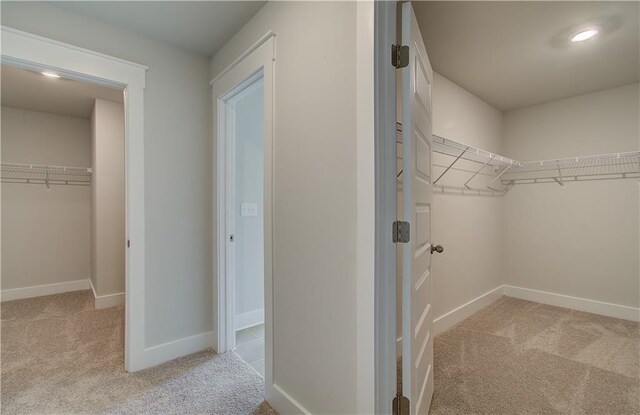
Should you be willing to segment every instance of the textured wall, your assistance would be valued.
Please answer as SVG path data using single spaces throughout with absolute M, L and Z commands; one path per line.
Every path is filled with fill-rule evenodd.
M 274 172 L 273 240 L 274 318 L 274 382 L 312 413 L 356 413 L 356 310 L 357 306 L 356 279 L 357 162 L 356 143 L 356 8 L 355 2 L 269 2 L 211 59 L 212 75 L 216 75 L 271 29 L 276 33 Z
M 639 241 L 640 219 L 639 188 L 637 180 L 611 180 L 569 183 L 563 189 L 555 183 L 517 186 L 505 196 L 504 245 L 504 272 L 506 284 L 628 306 L 638 307 L 640 302 L 640 246 Z M 507 154 L 522 160 L 533 160 L 638 150 L 640 146 L 640 128 L 638 123 L 640 94 L 639 83 L 513 111 L 505 114 L 505 150 Z
M 503 283 L 501 273 L 503 201 L 501 197 L 453 194 L 442 194 L 435 191 L 433 202 L 433 241 L 444 246 L 444 253 L 433 257 L 432 263 L 434 298 L 434 314 L 436 318 L 497 287 Z M 433 133 L 437 135 L 490 151 L 502 152 L 502 113 L 455 84 L 436 73 L 434 77 L 433 96 Z M 476 164 L 461 161 L 437 184 L 460 186 L 480 167 Z M 434 179 L 452 162 L 453 158 L 433 154 Z M 469 185 L 481 189 L 487 182 L 486 176 L 479 175 Z
M 92 245 L 92 282 L 98 296 L 125 292 L 125 200 L 124 105 L 97 98 L 91 120 L 92 134 L 92 163 L 93 167 L 91 235 Z
M 44 185 L 2 183 L 2 290 L 88 279 L 91 273 L 90 264 L 91 253 L 90 236 L 91 186 L 52 186 L 49 192 Z M 91 167 L 91 142 L 90 123 L 88 119 L 64 116 L 2 106 L 2 140 L 1 144 L 2 162 L 87 167 Z

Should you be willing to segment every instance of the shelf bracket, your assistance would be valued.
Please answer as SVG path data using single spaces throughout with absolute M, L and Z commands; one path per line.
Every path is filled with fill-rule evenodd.
M 506 183 L 506 187 L 503 192 L 502 195 L 503 196 L 510 191 L 513 187 L 515 182 L 511 181 L 507 184 Z
M 501 190 L 497 189 L 491 187 L 491 185 L 499 179 L 505 173 L 513 166 L 513 163 L 511 163 L 497 176 L 486 186 L 489 189 L 497 192 L 501 192 Z
M 559 174 L 559 178 L 557 179 L 554 178 L 554 180 L 560 184 L 560 186 L 564 188 L 565 187 L 562 174 L 561 169 L 557 160 L 556 159 L 556 164 L 555 162 Z
M 483 164 L 481 168 L 474 173 L 464 184 L 464 187 L 470 190 L 471 189 L 468 185 L 485 167 L 491 163 L 495 157 L 495 155 L 492 155 L 490 159 L 487 162 Z
M 438 181 L 453 167 L 466 152 L 469 148 L 468 145 L 445 170 L 440 175 L 433 183 L 433 185 L 437 184 Z

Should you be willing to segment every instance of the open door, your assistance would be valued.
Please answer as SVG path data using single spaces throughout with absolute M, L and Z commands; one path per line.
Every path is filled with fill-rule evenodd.
M 434 388 L 432 327 L 433 323 L 432 298 L 432 282 L 430 272 L 432 247 L 431 242 L 431 213 L 432 191 L 431 158 L 432 130 L 432 111 L 431 98 L 433 73 L 411 3 L 403 3 L 402 8 L 402 44 L 409 47 L 409 63 L 402 71 L 402 111 L 403 175 L 403 217 L 410 227 L 410 241 L 402 246 L 402 374 L 403 394 L 409 401 L 411 414 L 428 414 Z

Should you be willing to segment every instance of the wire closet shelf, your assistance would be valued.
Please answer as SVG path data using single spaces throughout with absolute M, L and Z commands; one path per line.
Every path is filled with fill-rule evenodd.
M 566 158 L 523 162 L 439 136 L 433 134 L 432 149 L 434 153 L 444 155 L 445 164 L 432 164 L 439 169 L 434 174 L 433 186 L 442 191 L 503 196 L 515 185 L 543 183 L 556 183 L 564 187 L 567 182 L 620 179 L 640 179 L 640 151 L 570 157 Z M 398 160 L 402 160 L 402 125 L 397 123 L 396 151 Z M 445 177 L 455 170 L 459 171 L 455 176 L 455 184 L 443 184 Z M 488 177 L 489 182 L 481 187 L 477 186 L 479 175 Z M 465 166 L 476 165 L 474 169 L 458 167 L 461 160 L 467 162 Z M 397 176 L 401 181 L 402 169 Z M 472 187 L 473 182 L 477 187 Z
M 0 180 L 5 183 L 44 184 L 49 189 L 51 185 L 69 185 L 90 186 L 92 179 L 92 168 L 59 166 L 13 163 L 3 163 L 0 164 Z
M 567 158 L 525 162 L 513 167 L 500 179 L 504 185 L 515 184 L 526 184 L 555 182 L 562 186 L 571 181 L 578 181 L 635 178 L 640 178 L 640 151 L 628 152 L 572 157 Z

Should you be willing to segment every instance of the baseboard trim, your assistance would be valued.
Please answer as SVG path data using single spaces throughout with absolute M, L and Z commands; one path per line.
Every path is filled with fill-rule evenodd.
M 437 334 L 448 329 L 494 302 L 502 296 L 506 296 L 555 306 L 621 319 L 640 322 L 640 308 L 636 308 L 560 294 L 507 285 L 502 285 L 435 319 L 433 332 Z
M 239 330 L 265 323 L 264 322 L 264 309 L 260 309 L 236 315 L 235 318 L 235 330 Z
M 212 342 L 215 337 L 213 332 L 207 332 L 188 337 L 179 339 L 155 346 L 145 348 L 143 359 L 144 362 L 142 368 L 149 368 L 172 360 L 184 356 L 211 348 Z
M 0 291 L 0 301 L 3 302 L 22 299 L 31 298 L 68 292 L 87 290 L 90 289 L 90 279 L 72 281 L 50 284 L 10 289 Z
M 279 414 L 303 414 L 307 415 L 311 413 L 285 391 L 284 391 L 282 387 L 275 383 L 269 386 L 268 384 L 265 389 L 266 395 L 265 397 L 267 401 Z
M 122 305 L 125 303 L 125 293 L 124 292 L 120 293 L 112 294 L 101 296 L 95 297 L 95 309 L 100 309 L 112 307 Z
M 494 302 L 504 295 L 503 292 L 503 284 L 458 307 L 435 319 L 433 328 L 434 336 L 448 329 Z
M 504 295 L 515 298 L 561 307 L 627 320 L 638 322 L 640 321 L 640 308 L 619 305 L 593 300 L 525 288 L 506 285 L 504 287 Z
M 95 309 L 102 309 L 125 304 L 125 293 L 123 292 L 121 293 L 109 294 L 101 296 L 98 296 L 95 288 L 93 284 L 91 279 L 89 279 L 89 284 L 94 296 L 94 305 Z

